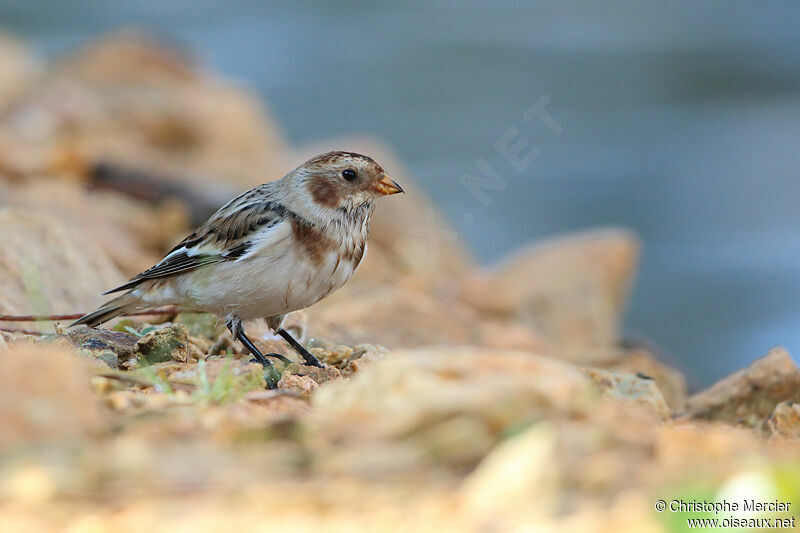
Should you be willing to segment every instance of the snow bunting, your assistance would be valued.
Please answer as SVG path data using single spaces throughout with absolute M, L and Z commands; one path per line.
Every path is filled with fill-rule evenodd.
M 265 367 L 271 364 L 245 334 L 242 321 L 264 318 L 270 328 L 285 339 L 309 365 L 321 366 L 318 360 L 281 326 L 286 313 L 308 307 L 344 285 L 360 263 L 366 250 L 370 219 L 377 197 L 403 192 L 402 188 L 386 175 L 382 167 L 370 157 L 351 152 L 333 151 L 312 158 L 279 180 L 255 187 L 227 203 L 167 254 L 159 263 L 105 294 L 127 291 L 94 311 L 80 318 L 71 325 L 85 324 L 93 327 L 119 315 L 173 304 L 184 309 L 211 312 L 224 319 L 233 336 L 241 341 L 254 357 Z

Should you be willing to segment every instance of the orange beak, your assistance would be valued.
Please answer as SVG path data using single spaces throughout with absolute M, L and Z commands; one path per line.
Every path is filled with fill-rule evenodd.
M 374 185 L 375 190 L 382 194 L 386 195 L 390 195 L 400 193 L 404 193 L 403 189 L 393 180 L 384 174 L 382 178 Z

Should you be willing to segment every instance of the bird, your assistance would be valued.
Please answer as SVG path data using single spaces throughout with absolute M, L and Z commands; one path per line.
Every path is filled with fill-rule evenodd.
M 371 218 L 377 199 L 405 191 L 388 176 L 381 165 L 369 156 L 347 151 L 331 151 L 311 158 L 278 180 L 256 186 L 228 202 L 167 253 L 158 263 L 104 294 L 123 293 L 69 325 L 95 327 L 117 316 L 168 305 L 188 310 L 212 313 L 223 319 L 234 338 L 239 340 L 261 365 L 272 368 L 271 362 L 255 346 L 245 332 L 243 322 L 264 318 L 268 327 L 287 341 L 302 357 L 306 365 L 322 367 L 321 363 L 282 326 L 287 313 L 309 307 L 339 289 L 350 279 L 366 253 Z M 266 354 L 287 361 L 281 354 Z

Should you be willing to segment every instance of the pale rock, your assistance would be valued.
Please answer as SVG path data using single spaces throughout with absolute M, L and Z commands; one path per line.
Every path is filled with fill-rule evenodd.
M 536 424 L 519 434 L 500 442 L 481 462 L 473 472 L 464 480 L 460 489 L 460 498 L 463 510 L 478 524 L 501 524 L 514 518 L 518 513 L 523 512 L 529 517 L 532 511 L 543 516 L 555 514 L 559 484 L 558 439 L 553 429 L 543 423 Z
M 85 179 L 96 163 L 107 162 L 128 168 L 152 173 L 187 191 L 221 203 L 242 191 L 275 176 L 284 166 L 285 143 L 275 123 L 257 97 L 233 84 L 210 77 L 197 67 L 183 54 L 144 35 L 127 32 L 108 36 L 59 61 L 37 87 L 12 107 L 5 122 L 0 125 L 0 152 L 5 139 L 22 141 L 7 153 L 15 157 L 10 166 L 15 174 L 65 175 Z
M 343 370 L 343 375 L 347 376 L 360 371 L 365 367 L 384 358 L 389 354 L 389 350 L 382 346 L 377 346 L 366 344 L 354 347 L 353 353 L 352 357 L 348 360 Z
M 159 206 L 151 206 L 110 191 L 88 190 L 84 185 L 71 181 L 34 178 L 7 188 L 4 197 L 0 197 L 0 204 L 26 211 L 30 213 L 55 218 L 104 251 L 129 278 L 150 267 L 161 258 L 163 250 L 170 248 L 189 232 L 188 212 L 184 206 L 174 201 L 165 202 Z
M 39 443 L 63 442 L 78 439 L 100 428 L 104 422 L 104 413 L 89 387 L 89 373 L 86 365 L 77 354 L 53 347 L 18 344 L 11 349 L 0 353 L 0 450 L 5 451 Z
M 685 410 L 688 395 L 686 379 L 680 371 L 662 362 L 652 353 L 642 348 L 632 348 L 622 351 L 618 349 L 613 350 L 618 354 L 602 368 L 616 372 L 644 375 L 653 379 L 671 412 L 679 413 Z
M 332 367 L 319 368 L 298 363 L 291 363 L 286 365 L 284 373 L 288 373 L 307 377 L 319 384 L 325 383 L 325 382 L 338 380 L 341 376 L 339 369 Z
M 345 345 L 331 345 L 324 348 L 320 347 L 315 347 L 311 348 L 312 353 L 322 362 L 326 365 L 333 366 L 341 370 L 353 357 L 353 348 Z
M 492 269 L 471 276 L 461 284 L 462 299 L 484 314 L 508 320 L 516 320 L 535 329 L 565 352 L 575 352 L 590 347 L 614 345 L 618 341 L 620 323 L 637 265 L 640 245 L 637 237 L 624 229 L 595 230 L 555 239 L 521 249 Z
M 769 431 L 772 437 L 790 439 L 796 440 L 800 445 L 800 403 L 795 403 L 790 401 L 786 401 L 778 404 L 766 422 Z
M 664 420 L 668 419 L 671 413 L 658 387 L 653 379 L 630 374 L 625 374 L 589 368 L 583 372 L 597 385 L 603 395 L 626 404 L 638 405 L 647 409 Z
M 753 427 L 759 427 L 772 412 L 777 404 L 787 401 L 800 402 L 800 371 L 784 348 L 773 348 L 768 354 L 756 360 L 747 367 L 724 378 L 709 388 L 689 398 L 686 416 L 690 418 L 723 421 L 734 424 L 743 424 Z
M 319 384 L 311 378 L 307 376 L 293 374 L 285 371 L 282 375 L 277 385 L 278 389 L 296 391 L 303 399 L 309 399 L 314 391 L 319 388 Z
M 7 107 L 13 100 L 27 88 L 38 73 L 39 62 L 30 49 L 6 34 L 0 34 L 0 111 Z
M 376 285 L 353 282 L 351 286 L 346 287 L 307 310 L 309 317 L 309 336 L 347 345 L 366 343 L 378 344 L 392 348 L 411 348 L 438 344 L 480 346 L 502 350 L 524 350 L 544 352 L 546 344 L 530 328 L 483 318 L 478 313 L 455 298 L 416 289 L 387 284 Z
M 308 401 L 295 394 L 289 395 L 285 389 L 279 390 L 256 390 L 246 393 L 243 398 L 245 401 L 268 407 L 273 415 L 292 417 L 297 417 L 309 415 L 311 411 Z
M 327 446 L 325 467 L 335 470 L 355 469 L 371 476 L 386 470 L 402 472 L 409 462 L 461 468 L 476 464 L 501 437 L 504 431 L 518 424 L 546 415 L 550 418 L 565 417 L 570 413 L 583 412 L 590 404 L 593 396 L 591 382 L 573 365 L 525 353 L 461 347 L 441 347 L 422 350 L 394 351 L 390 356 L 366 366 L 347 380 L 336 381 L 321 387 L 311 399 L 315 409 L 311 426 L 316 443 L 335 442 L 341 444 L 331 451 Z M 378 458 L 392 455 L 392 460 L 381 463 Z M 457 447 L 458 454 L 449 453 Z
M 47 216 L 24 212 L 20 210 L 0 208 L 0 314 L 16 315 L 39 314 L 64 314 L 91 311 L 104 301 L 99 294 L 125 280 L 103 252 L 90 240 L 84 239 L 72 229 Z M 23 328 L 32 326 L 28 323 L 15 325 Z
M 719 479 L 736 472 L 755 457 L 767 457 L 763 440 L 750 429 L 721 423 L 695 423 L 662 424 L 653 447 L 652 456 L 655 464 L 649 465 L 647 472 L 650 476 L 649 483 L 661 485 L 674 482 L 676 477 Z

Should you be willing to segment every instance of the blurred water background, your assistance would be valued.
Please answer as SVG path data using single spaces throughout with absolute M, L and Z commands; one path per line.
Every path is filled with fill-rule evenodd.
M 301 143 L 357 132 L 376 135 L 388 141 L 439 204 L 480 259 L 487 264 L 528 240 L 598 225 L 623 225 L 635 229 L 645 241 L 643 261 L 626 326 L 641 332 L 666 348 L 697 385 L 711 382 L 780 343 L 800 354 L 800 3 L 793 1 L 622 1 L 607 3 L 585 0 L 538 2 L 413 0 L 405 3 L 307 0 L 291 2 L 184 0 L 0 2 L 0 24 L 51 57 L 118 27 L 146 28 L 181 44 L 213 68 L 261 92 L 292 142 Z M 488 191 L 488 206 L 459 183 L 459 176 L 477 171 L 480 157 L 492 166 L 506 185 L 505 191 Z M 493 146 L 504 133 L 525 138 L 538 156 L 519 172 Z M 551 121 L 523 120 L 523 113 L 537 102 L 545 105 Z

